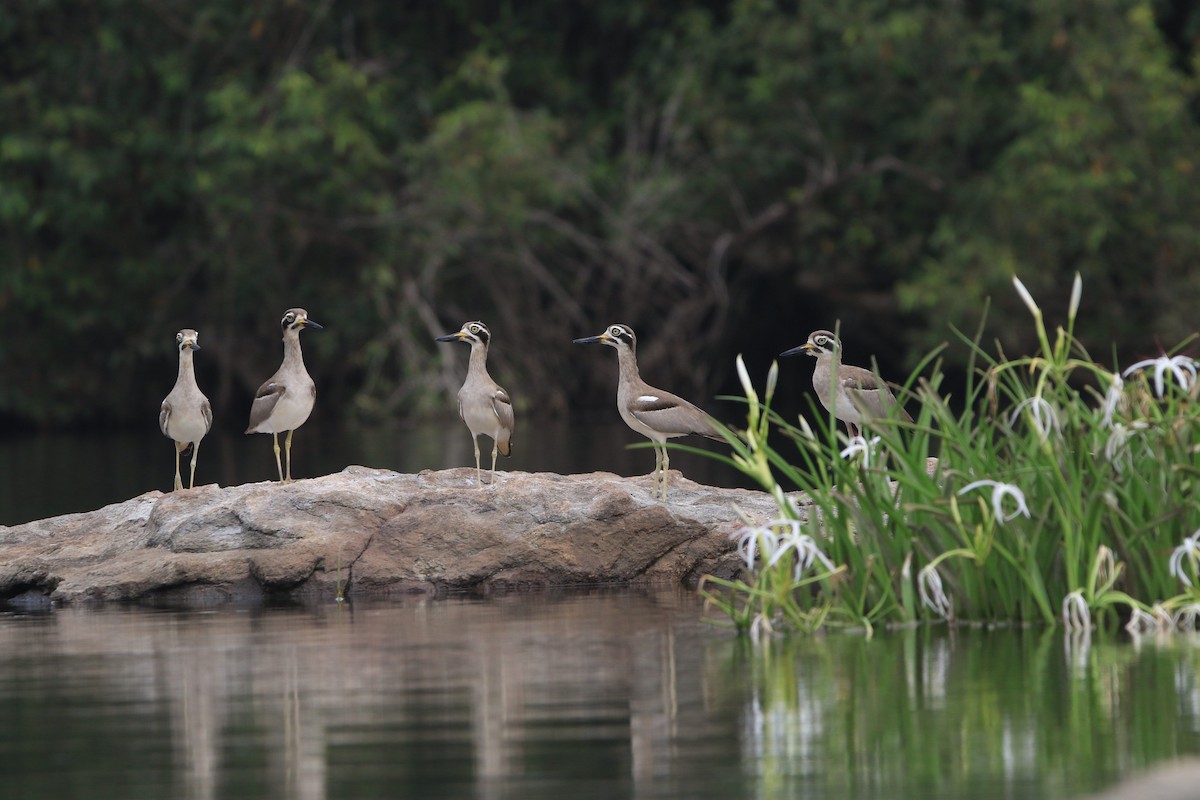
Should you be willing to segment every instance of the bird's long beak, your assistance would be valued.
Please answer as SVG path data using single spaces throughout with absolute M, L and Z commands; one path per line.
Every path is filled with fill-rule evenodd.
M 436 337 L 435 341 L 442 342 L 447 342 L 460 341 L 465 337 L 461 330 L 454 333 Z
M 302 321 L 302 328 L 310 328 L 314 329 L 319 330 L 323 329 L 323 326 L 310 319 L 306 318 Z
M 573 344 L 604 343 L 611 339 L 607 332 L 594 336 L 580 338 L 573 340 Z
M 197 350 L 202 349 L 195 340 L 185 340 L 184 343 L 189 349 L 193 350 Z
M 816 347 L 809 342 L 807 342 L 799 346 L 792 348 L 781 353 L 779 357 L 787 357 L 801 354 L 802 353 L 811 353 Z

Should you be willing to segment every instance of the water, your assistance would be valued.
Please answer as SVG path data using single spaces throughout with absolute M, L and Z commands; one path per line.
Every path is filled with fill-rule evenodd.
M 662 589 L 508 595 L 486 599 L 459 597 L 309 607 L 167 611 L 131 607 L 0 614 L 0 797 L 6 798 L 449 798 L 792 798 L 1061 798 L 1096 789 L 1150 763 L 1200 749 L 1200 695 L 1194 641 L 1137 647 L 1103 640 L 1064 648 L 1062 632 L 922 629 L 867 639 L 846 633 L 756 646 L 701 623 L 699 602 L 690 591 Z
M 0 800 L 23 798 L 607 798 L 1064 798 L 1094 791 L 1162 761 L 1200 753 L 1200 650 L 1191 636 L 1132 645 L 1122 635 L 1077 641 L 1056 630 L 923 629 L 865 637 L 843 633 L 756 645 L 701 622 L 701 601 L 688 589 L 666 588 L 521 593 L 306 606 L 172 610 L 128 606 L 0 612 Z M 171 484 L 170 444 L 154 433 L 0 439 L 0 525 L 95 507 Z M 306 426 L 297 436 L 296 474 L 318 476 L 353 463 L 411 471 L 472 463 L 469 439 L 457 424 L 354 433 Z M 634 437 L 622 426 L 550 428 L 524 440 L 506 469 L 646 473 L 654 461 L 651 451 L 624 448 Z M 199 480 L 226 485 L 269 478 L 275 469 L 268 438 L 217 434 L 201 450 Z M 711 460 L 678 453 L 671 463 L 705 483 L 738 484 L 738 477 Z
M 174 466 L 171 442 L 154 427 L 139 432 L 64 433 L 0 437 L 0 525 L 12 525 L 59 514 L 91 510 L 157 489 L 168 492 L 172 487 Z M 446 418 L 417 426 L 362 429 L 344 429 L 307 424 L 296 433 L 293 444 L 293 478 L 311 477 L 338 472 L 350 464 L 409 472 L 474 464 L 469 434 L 460 420 Z M 524 429 L 515 444 L 512 458 L 499 458 L 498 469 L 568 473 L 608 471 L 623 475 L 646 475 L 654 466 L 653 450 L 628 445 L 647 441 L 620 422 L 596 424 L 578 419 L 574 424 L 561 421 Z M 270 436 L 214 431 L 202 441 L 198 461 L 196 484 L 216 483 L 226 486 L 277 478 Z M 717 486 L 749 486 L 736 471 L 708 457 L 682 452 L 671 452 L 671 467 L 698 481 Z M 693 437 L 677 441 L 704 449 L 722 451 L 721 444 Z M 484 439 L 486 451 L 481 454 L 485 468 L 490 466 L 490 440 Z M 188 464 L 180 466 L 186 483 Z

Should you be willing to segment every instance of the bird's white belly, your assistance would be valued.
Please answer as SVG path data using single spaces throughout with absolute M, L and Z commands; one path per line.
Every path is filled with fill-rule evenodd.
M 860 411 L 849 399 L 842 395 L 838 395 L 836 399 L 836 405 L 834 409 L 834 414 L 837 419 L 857 425 L 864 420 Z M 822 403 L 829 410 L 829 402 L 825 397 L 821 397 Z
M 460 414 L 474 437 L 482 434 L 490 436 L 494 439 L 499 438 L 500 422 L 490 403 L 484 406 L 468 405 L 460 405 Z
M 665 442 L 669 435 L 653 429 L 638 419 L 626 409 L 626 403 L 621 401 L 619 397 L 618 404 L 618 411 L 623 419 L 631 429 L 656 442 L 661 443 Z
M 308 418 L 314 405 L 315 396 L 310 392 L 302 390 L 294 393 L 289 391 L 278 401 L 267 420 L 257 427 L 257 432 L 266 433 L 279 433 L 294 430 L 302 425 Z
M 175 442 L 192 443 L 198 442 L 206 435 L 207 429 L 203 417 L 182 417 L 173 415 L 167 426 L 167 433 Z

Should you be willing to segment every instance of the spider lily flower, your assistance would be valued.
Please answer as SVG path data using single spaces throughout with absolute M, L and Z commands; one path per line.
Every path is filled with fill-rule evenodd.
M 1014 276 L 1013 281 L 1014 287 L 1017 292 L 1024 303 L 1034 317 L 1040 319 L 1042 313 L 1033 298 L 1020 279 Z
M 1105 459 L 1111 463 L 1119 472 L 1123 470 L 1125 459 L 1119 461 L 1118 457 L 1125 452 L 1128 442 L 1134 435 L 1148 429 L 1148 423 L 1137 421 L 1132 423 L 1128 427 L 1120 423 L 1114 423 L 1111 428 L 1111 432 L 1106 442 L 1104 451 Z
M 1079 630 L 1087 630 L 1091 628 L 1090 609 L 1080 589 L 1066 595 L 1063 600 L 1062 607 L 1062 618 L 1064 626 L 1068 631 Z
M 734 536 L 737 540 L 736 549 L 748 572 L 754 572 L 760 549 L 763 559 L 769 559 L 779 547 L 779 535 L 769 526 L 751 526 L 747 525 L 735 531 Z
M 1033 396 L 1021 401 L 1013 410 L 1008 420 L 1009 428 L 1013 428 L 1022 411 L 1029 409 L 1034 428 L 1037 430 L 1040 440 L 1045 441 L 1051 432 L 1061 435 L 1061 425 L 1058 412 L 1050 402 L 1039 396 Z
M 1105 545 L 1098 545 L 1095 563 L 1097 563 L 1097 580 L 1099 585 L 1103 587 L 1111 586 L 1119 576 L 1121 569 L 1116 562 L 1115 553 Z
M 1171 575 L 1176 577 L 1189 588 L 1194 586 L 1184 564 L 1185 557 L 1193 570 L 1200 561 L 1200 528 L 1185 539 L 1182 544 L 1173 551 L 1169 561 L 1169 570 Z
M 817 546 L 815 541 L 810 535 L 802 533 L 800 523 L 795 520 L 780 520 L 773 521 L 772 527 L 781 527 L 787 530 L 778 537 L 778 547 L 770 557 L 765 566 L 767 568 L 774 566 L 787 552 L 794 551 L 796 560 L 793 571 L 793 580 L 798 581 L 814 562 L 820 562 L 827 572 L 833 572 L 837 569 L 830 560 Z
M 1124 390 L 1124 381 L 1119 373 L 1111 373 L 1110 382 L 1104 397 L 1102 408 L 1102 427 L 1109 427 L 1122 399 Z
M 948 620 L 953 618 L 953 605 L 951 600 L 945 593 L 942 582 L 935 566 L 931 564 L 922 568 L 918 575 L 918 589 L 921 603 L 941 617 Z
M 1031 517 L 1023 492 L 1015 485 L 988 479 L 975 481 L 965 486 L 956 493 L 960 496 L 974 489 L 986 486 L 992 487 L 992 507 L 995 518 L 1002 522 L 1008 522 L 1020 515 Z M 1017 507 L 1010 513 L 1004 513 L 1004 499 L 1008 496 L 1013 497 Z
M 862 466 L 869 469 L 874 453 L 875 449 L 881 440 L 880 436 L 875 436 L 868 440 L 860 435 L 851 438 L 848 443 L 847 447 L 840 451 L 839 456 L 844 459 L 848 459 L 861 454 L 862 458 Z
M 1162 604 L 1155 603 L 1150 613 L 1138 608 L 1133 608 L 1129 622 L 1125 626 L 1127 631 L 1135 636 L 1148 633 L 1164 633 L 1172 630 L 1175 625 L 1175 620 Z
M 1173 615 L 1172 620 L 1175 629 L 1181 631 L 1195 631 L 1200 620 L 1200 604 L 1190 604 L 1181 608 Z
M 737 551 L 748 571 L 754 572 L 756 561 L 761 560 L 764 569 L 771 569 L 789 552 L 795 552 L 795 563 L 792 578 L 797 581 L 818 561 L 828 572 L 836 571 L 835 565 L 819 548 L 811 536 L 802 532 L 801 523 L 795 520 L 777 519 L 764 526 L 745 526 L 737 531 Z
M 1156 396 L 1162 398 L 1165 390 L 1164 375 L 1169 371 L 1184 391 L 1188 390 L 1197 379 L 1197 372 L 1196 361 L 1188 356 L 1180 355 L 1169 357 L 1165 355 L 1154 359 L 1148 359 L 1137 362 L 1129 367 L 1122 373 L 1124 378 L 1135 372 L 1153 366 L 1154 370 L 1154 383 Z
M 1068 310 L 1068 320 L 1072 321 L 1076 318 L 1081 300 L 1082 290 L 1082 283 L 1080 273 L 1076 271 L 1073 283 Z

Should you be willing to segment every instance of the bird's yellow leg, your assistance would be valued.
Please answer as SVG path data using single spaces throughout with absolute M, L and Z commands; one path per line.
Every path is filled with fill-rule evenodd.
M 285 446 L 286 472 L 286 482 L 292 482 L 292 477 L 290 471 L 290 454 L 292 443 L 292 437 L 294 433 L 294 430 L 289 430 L 286 437 Z
M 181 449 L 178 442 L 174 442 L 175 456 L 175 470 L 173 490 L 180 490 L 182 486 L 180 471 L 180 458 Z
M 656 499 L 660 494 L 661 469 L 662 465 L 662 455 L 659 444 L 653 441 L 653 447 L 655 455 L 655 466 L 653 475 L 652 494 Z
M 665 443 L 659 446 L 662 448 L 662 471 L 661 496 L 664 503 L 667 499 L 667 490 L 669 463 L 669 455 Z
M 277 432 L 273 432 L 273 447 L 279 478 L 281 482 L 284 480 L 283 475 L 283 468 L 280 459 L 280 449 Z
M 475 460 L 477 471 L 477 488 L 482 488 L 481 477 L 481 469 L 480 452 L 478 444 L 478 438 L 473 433 L 472 438 Z
M 495 485 L 495 475 L 498 452 L 498 444 L 494 441 L 491 455 L 492 459 L 491 478 L 491 484 Z
M 190 464 L 190 468 L 189 489 L 194 488 L 194 478 L 198 454 L 199 442 L 197 441 L 192 444 L 193 451 Z

